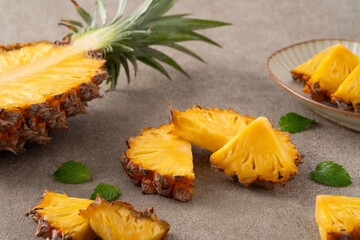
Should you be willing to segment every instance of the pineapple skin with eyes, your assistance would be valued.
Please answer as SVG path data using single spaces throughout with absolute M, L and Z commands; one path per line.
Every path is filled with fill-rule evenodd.
M 14 108 L 0 108 L 0 151 L 4 150 L 16 153 L 23 152 L 25 143 L 32 142 L 39 144 L 47 144 L 51 141 L 48 135 L 49 131 L 53 129 L 68 129 L 67 118 L 81 113 L 85 113 L 85 107 L 90 100 L 101 97 L 99 90 L 99 85 L 109 77 L 104 68 L 104 61 L 99 59 L 102 63 L 100 68 L 96 69 L 96 74 L 89 79 L 78 85 L 73 87 L 62 93 L 54 96 L 50 96 L 46 101 Z M 22 44 L 18 43 L 6 46 L 0 46 L 0 53 L 15 51 L 27 47 L 32 47 L 41 44 L 57 46 L 65 44 L 61 43 L 55 44 L 45 41 Z M 90 53 L 89 57 L 96 59 L 96 56 Z
M 315 215 L 317 224 L 319 228 L 319 232 L 322 240 L 356 240 L 360 239 L 360 198 L 347 197 L 343 196 L 323 195 L 318 195 L 316 198 L 316 210 Z
M 177 175 L 170 172 L 165 174 L 166 173 L 159 171 L 162 169 L 150 169 L 139 164 L 138 164 L 136 160 L 129 156 L 129 151 L 135 148 L 141 148 L 142 141 L 147 141 L 151 143 L 156 143 L 157 139 L 156 136 L 146 140 L 145 135 L 157 134 L 157 132 L 163 132 L 168 130 L 166 129 L 172 129 L 172 124 L 162 125 L 157 128 L 151 128 L 143 129 L 141 135 L 136 137 L 128 138 L 126 142 L 128 149 L 119 160 L 123 166 L 125 172 L 131 179 L 135 185 L 140 186 L 144 194 L 157 194 L 165 197 L 172 198 L 184 202 L 191 201 L 193 194 L 193 190 L 195 179 L 193 172 L 192 172 L 187 175 Z M 181 148 L 186 150 L 190 155 L 191 159 L 191 166 L 192 162 L 191 144 L 171 134 L 170 135 L 169 142 L 174 141 L 178 141 Z M 155 145 L 154 148 L 158 150 L 161 145 Z M 168 157 L 173 157 L 171 156 L 164 156 L 164 160 Z M 175 151 L 171 154 L 177 154 Z
M 166 239 L 170 226 L 166 221 L 158 220 L 153 208 L 148 208 L 142 211 L 136 211 L 130 203 L 118 201 L 115 201 L 110 204 L 98 194 L 96 200 L 85 209 L 80 210 L 80 216 L 87 220 L 96 234 L 104 240 L 161 240 Z

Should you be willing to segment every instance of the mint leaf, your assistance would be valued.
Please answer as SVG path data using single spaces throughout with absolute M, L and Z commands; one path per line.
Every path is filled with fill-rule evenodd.
M 285 131 L 292 133 L 294 133 L 302 131 L 306 128 L 312 123 L 316 121 L 315 120 L 309 119 L 299 115 L 297 113 L 291 112 L 284 115 L 280 118 L 280 119 L 278 123 L 279 127 L 280 130 Z
M 340 165 L 334 162 L 330 161 L 326 161 L 321 163 L 317 165 L 316 170 L 316 171 L 311 172 L 310 175 L 311 179 L 324 185 L 332 186 L 337 187 L 345 187 L 351 184 L 352 184 L 351 178 L 348 172 Z
M 55 179 L 63 183 L 71 184 L 75 184 L 82 183 L 90 179 L 92 180 L 90 174 L 90 170 L 86 167 L 84 163 L 80 162 L 76 162 L 71 160 L 62 164 L 53 175 L 54 175 Z
M 99 183 L 92 194 L 90 198 L 91 200 L 95 200 L 98 193 L 99 194 L 107 201 L 110 202 L 117 198 L 117 197 L 121 195 L 121 194 L 120 190 L 116 187 L 110 184 Z

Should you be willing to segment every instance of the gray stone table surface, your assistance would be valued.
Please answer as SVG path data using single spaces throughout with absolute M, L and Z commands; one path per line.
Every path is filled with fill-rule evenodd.
M 122 75 L 117 90 L 105 93 L 103 98 L 90 103 L 86 114 L 69 119 L 70 131 L 52 131 L 52 143 L 47 146 L 27 144 L 26 153 L 17 156 L 7 152 L 0 152 L 0 239 L 34 239 L 35 223 L 23 215 L 32 207 L 36 205 L 45 189 L 66 193 L 70 196 L 88 198 L 97 184 L 101 182 L 113 184 L 122 191 L 121 200 L 130 202 L 138 209 L 154 206 L 159 217 L 168 221 L 171 225 L 168 239 L 300 239 L 309 240 L 320 239 L 314 216 L 316 195 L 321 194 L 360 196 L 359 133 L 339 127 L 315 114 L 291 97 L 270 80 L 265 69 L 266 58 L 275 50 L 297 42 L 318 38 L 341 38 L 359 40 L 360 5 L 358 1 L 314 0 L 227 0 L 223 1 L 203 0 L 180 0 L 170 12 L 175 13 L 193 12 L 197 17 L 227 21 L 234 25 L 202 32 L 222 44 L 223 49 L 200 43 L 186 43 L 207 61 L 205 65 L 180 53 L 168 51 L 170 55 L 177 59 L 193 78 L 189 79 L 170 69 L 174 81 L 169 81 L 155 71 L 143 65 L 136 79 L 129 86 Z M 134 186 L 126 175 L 117 159 L 126 148 L 125 137 L 139 134 L 141 129 L 166 123 L 169 117 L 168 99 L 175 109 L 185 110 L 195 103 L 207 107 L 214 106 L 225 108 L 230 106 L 240 113 L 257 117 L 266 116 L 275 125 L 282 114 L 292 111 L 316 120 L 318 124 L 303 132 L 291 135 L 291 139 L 305 157 L 304 162 L 300 167 L 300 175 L 283 187 L 278 187 L 271 191 L 255 188 L 245 188 L 220 173 L 212 171 L 208 161 L 210 152 L 193 147 L 196 182 L 192 201 L 184 203 L 154 195 L 143 195 L 138 187 Z M 50 0 L 0 0 L 0 44 L 19 42 L 60 39 L 67 31 L 56 26 L 60 18 L 78 18 L 70 1 Z M 353 184 L 346 188 L 333 188 L 320 185 L 310 180 L 309 174 L 320 161 L 335 161 L 343 165 L 352 176 Z M 94 181 L 76 185 L 67 185 L 55 181 L 51 174 L 66 160 L 83 161 L 91 170 Z M 115 13 L 118 0 L 106 0 L 111 15 Z M 81 0 L 81 5 L 92 10 L 93 0 Z M 128 11 L 139 5 L 142 0 L 130 0 Z

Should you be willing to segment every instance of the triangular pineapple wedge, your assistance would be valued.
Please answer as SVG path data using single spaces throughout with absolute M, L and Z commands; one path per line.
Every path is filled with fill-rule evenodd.
M 353 110 L 357 113 L 359 113 L 360 111 L 360 63 L 351 73 L 339 87 L 336 92 L 332 95 L 332 101 L 338 104 L 338 107 L 342 110 Z
M 160 240 L 165 239 L 170 228 L 170 225 L 165 221 L 158 219 L 154 212 L 153 208 L 149 208 L 142 211 L 136 211 L 132 205 L 126 202 L 115 201 L 110 204 L 99 195 L 98 195 L 95 201 L 86 209 L 80 210 L 80 215 L 89 222 L 91 227 L 94 231 L 101 239 L 106 240 Z
M 161 125 L 159 128 L 152 128 L 144 129 L 139 136 L 128 138 L 127 143 L 129 149 L 124 153 L 124 157 L 120 159 L 126 172 L 130 178 L 132 178 L 135 184 L 141 186 L 143 193 L 158 194 L 162 196 L 170 197 L 182 201 L 188 201 L 192 198 L 195 176 L 193 170 L 193 158 L 190 143 L 176 136 L 168 133 L 173 129 L 173 124 Z
M 321 240 L 333 240 L 337 239 L 358 240 L 360 236 L 360 198 L 346 197 L 342 196 L 322 195 L 318 195 L 316 198 L 316 220 L 319 230 L 321 236 Z
M 259 117 L 236 135 L 220 149 L 211 155 L 210 162 L 215 169 L 220 169 L 224 171 L 226 175 L 233 176 L 243 185 L 248 186 L 254 183 L 270 187 L 275 183 L 285 183 L 295 175 L 299 173 L 297 166 L 302 162 L 300 155 L 295 146 L 289 139 L 288 133 L 273 129 L 267 118 Z
M 325 56 L 329 54 L 329 52 L 331 52 L 335 46 L 331 46 L 331 47 L 325 49 L 317 54 L 309 60 L 303 63 L 290 71 L 294 80 L 307 82 L 314 73 Z
M 242 129 L 252 122 L 255 118 L 243 115 L 240 114 L 231 109 L 225 110 L 213 107 L 209 109 L 196 105 L 191 109 L 184 111 L 173 110 L 170 104 L 170 110 L 172 117 L 172 123 L 174 124 L 174 128 L 171 133 L 188 141 L 195 145 L 213 152 L 215 152 L 223 146 Z
M 27 213 L 27 215 L 31 215 L 34 220 L 38 222 L 37 230 L 35 236 L 56 240 L 61 239 L 84 240 L 91 240 L 96 238 L 96 234 L 92 230 L 88 221 L 79 215 L 79 210 L 86 208 L 94 201 L 88 199 L 72 198 L 64 194 L 55 193 L 50 191 L 45 191 L 42 197 L 42 201 L 40 203 Z
M 323 59 L 311 77 L 306 83 L 311 91 L 312 96 L 315 100 L 319 101 L 323 101 L 330 98 L 330 95 L 336 92 L 338 88 L 360 62 L 360 58 L 355 55 L 343 45 L 337 44 Z

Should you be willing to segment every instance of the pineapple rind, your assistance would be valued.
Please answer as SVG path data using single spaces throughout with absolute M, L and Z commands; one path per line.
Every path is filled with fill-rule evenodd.
M 118 201 L 115 201 L 110 204 L 99 195 L 98 195 L 95 201 L 85 209 L 80 210 L 80 214 L 83 218 L 88 220 L 89 224 L 96 234 L 104 240 L 125 240 L 129 239 L 136 240 L 160 240 L 165 239 L 170 228 L 170 226 L 166 221 L 158 220 L 153 208 L 148 208 L 142 211 L 136 211 L 130 203 Z
M 45 102 L 34 104 L 16 108 L 0 108 L 0 150 L 11 151 L 15 153 L 22 152 L 25 142 L 34 142 L 40 144 L 47 144 L 51 141 L 47 133 L 52 129 L 67 129 L 67 117 L 74 116 L 80 113 L 84 113 L 87 101 L 100 97 L 98 85 L 103 81 L 107 79 L 108 75 L 103 66 L 95 71 L 98 72 L 87 82 L 82 83 L 61 94 L 49 97 Z M 32 46 L 38 44 L 39 42 L 20 44 L 19 43 L 6 46 L 0 46 L 1 51 L 10 51 L 19 49 L 25 46 Z
M 319 228 L 319 232 L 322 240 L 358 240 L 360 237 L 360 198 L 347 197 L 343 196 L 321 195 L 316 196 L 316 211 L 315 215 L 317 224 Z
M 144 129 L 140 136 L 127 139 L 128 150 L 124 152 L 124 156 L 119 159 L 122 164 L 125 171 L 132 180 L 134 184 L 141 187 L 143 193 L 150 194 L 157 194 L 161 196 L 172 198 L 185 202 L 189 201 L 192 197 L 195 178 L 192 168 L 193 168 L 192 161 L 191 144 L 173 135 L 169 134 L 169 139 L 165 140 L 170 142 L 170 146 L 165 146 L 164 151 L 172 150 L 171 145 L 174 144 L 181 148 L 176 148 L 173 153 L 169 156 L 164 155 L 164 161 L 167 158 L 177 154 L 176 150 L 185 151 L 187 156 L 187 164 L 192 164 L 186 167 L 187 171 L 180 171 L 182 175 L 171 173 L 171 169 L 164 170 L 162 169 L 153 169 L 152 167 L 144 165 L 146 162 L 141 163 L 138 159 L 133 159 L 130 155 L 134 148 L 141 148 L 141 144 L 151 144 L 155 143 L 159 145 L 153 146 L 153 149 L 161 154 L 163 146 L 158 142 L 157 136 L 161 137 L 163 133 L 156 133 L 173 128 L 172 124 L 162 125 L 157 129 L 153 128 Z M 145 135 L 152 135 L 151 139 L 147 139 Z M 137 146 L 137 142 L 141 142 L 139 146 Z M 173 169 L 173 171 L 179 171 L 178 169 Z
M 87 207 L 94 201 L 87 199 L 71 198 L 66 196 L 66 194 L 55 193 L 50 191 L 45 190 L 40 203 L 27 213 L 27 217 L 29 215 L 38 223 L 37 230 L 35 234 L 36 237 L 43 237 L 52 240 L 92 240 L 97 237 L 86 220 L 79 216 L 79 210 Z
M 261 117 L 252 122 L 249 126 L 242 130 L 219 150 L 211 155 L 210 161 L 214 169 L 219 169 L 224 171 L 226 175 L 234 177 L 238 182 L 247 187 L 253 184 L 263 185 L 270 189 L 275 183 L 284 184 L 299 173 L 297 166 L 302 163 L 299 152 L 296 149 L 294 144 L 289 139 L 289 134 L 278 130 L 273 129 L 271 125 L 266 118 Z

